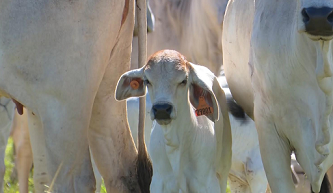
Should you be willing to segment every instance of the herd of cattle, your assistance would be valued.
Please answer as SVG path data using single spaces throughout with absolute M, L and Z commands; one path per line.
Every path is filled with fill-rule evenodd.
M 150 0 L 147 8 L 148 38 L 147 43 L 148 63 L 139 69 L 137 58 L 139 54 L 135 26 L 135 10 L 143 10 L 144 0 L 61 1 L 11 0 L 0 0 L 0 104 L 0 179 L 4 176 L 4 155 L 8 137 L 12 134 L 16 150 L 16 165 L 21 193 L 28 193 L 28 176 L 33 163 L 35 192 L 99 192 L 103 176 L 107 192 L 150 192 L 154 193 L 193 192 L 225 192 L 228 182 L 232 193 L 285 193 L 330 192 L 330 184 L 326 173 L 333 164 L 333 127 L 330 123 L 333 119 L 332 109 L 333 105 L 333 0 Z M 146 95 L 145 129 L 139 127 L 139 99 Z M 151 163 L 153 171 L 152 175 L 148 172 Z M 1 192 L 4 185 L 2 180 L 0 184 Z

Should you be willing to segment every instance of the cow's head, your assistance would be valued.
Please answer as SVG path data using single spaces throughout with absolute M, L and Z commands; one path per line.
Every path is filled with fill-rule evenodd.
M 298 0 L 298 8 L 297 12 L 299 13 L 298 25 L 298 29 L 300 32 L 304 32 L 313 40 L 322 40 L 327 41 L 333 39 L 333 0 Z
M 151 117 L 152 120 L 156 120 L 161 125 L 166 125 L 168 124 L 177 118 L 177 114 L 188 113 L 191 108 L 190 102 L 194 107 L 198 107 L 199 103 L 199 97 L 204 97 L 206 104 L 213 108 L 213 113 L 206 116 L 213 121 L 218 120 L 218 103 L 212 90 L 213 82 L 215 77 L 214 74 L 205 67 L 193 64 L 187 61 L 184 56 L 177 52 L 172 50 L 162 50 L 151 56 L 148 62 L 143 68 L 127 72 L 121 76 L 117 86 L 115 96 L 117 100 L 122 100 L 134 96 L 143 96 L 146 92 L 145 88 L 148 87 L 149 92 L 152 104 Z

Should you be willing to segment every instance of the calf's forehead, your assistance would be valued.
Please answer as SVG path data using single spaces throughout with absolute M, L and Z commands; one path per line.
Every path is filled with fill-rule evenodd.
M 161 80 L 164 82 L 169 82 L 182 81 L 188 74 L 188 68 L 187 63 L 183 56 L 181 55 L 177 52 L 167 53 L 163 52 L 163 53 L 153 55 L 149 60 L 146 66 L 145 67 L 145 75 L 150 81 L 154 82 L 158 82 Z

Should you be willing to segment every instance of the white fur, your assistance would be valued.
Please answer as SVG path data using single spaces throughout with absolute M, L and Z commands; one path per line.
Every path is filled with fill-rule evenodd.
M 132 175 L 135 171 L 135 161 L 137 157 L 137 152 L 131 137 L 126 120 L 126 104 L 117 102 L 114 98 L 114 92 L 115 84 L 120 75 L 129 67 L 134 21 L 134 1 L 128 1 L 128 11 L 122 26 L 123 12 L 126 1 L 100 1 L 96 2 L 82 1 L 49 1 L 45 2 L 32 0 L 24 1 L 0 1 L 0 95 L 16 99 L 27 108 L 28 119 L 35 167 L 35 192 L 44 192 L 45 184 L 50 186 L 52 179 L 56 179 L 52 192 L 91 192 L 95 186 L 89 151 L 89 146 L 106 183 L 107 192 L 129 192 L 129 188 L 139 191 L 136 177 Z M 59 175 L 55 176 L 56 172 L 60 166 Z M 38 176 L 45 174 L 42 181 Z
M 222 24 L 224 13 L 228 0 L 150 0 L 151 9 L 155 17 L 155 28 L 153 32 L 148 34 L 147 45 L 147 50 L 148 56 L 162 49 L 173 49 L 178 51 L 185 55 L 188 60 L 194 63 L 208 67 L 217 77 L 218 75 L 222 64 L 221 45 Z M 137 38 L 133 38 L 132 66 L 137 69 L 137 49 L 135 48 L 137 43 Z
M 157 120 L 153 126 L 149 148 L 149 153 L 152 160 L 154 173 L 150 188 L 151 192 L 225 192 L 226 188 L 227 175 L 231 164 L 231 135 L 229 119 L 226 110 L 226 103 L 224 94 L 215 77 L 208 69 L 197 65 L 191 64 L 189 72 L 176 66 L 173 59 L 166 58 L 171 51 L 163 51 L 162 54 L 167 53 L 162 62 L 157 62 L 153 66 L 148 62 L 147 66 L 137 70 L 133 70 L 126 73 L 119 80 L 116 93 L 117 99 L 124 99 L 139 93 L 145 94 L 144 90 L 132 90 L 126 84 L 127 80 L 133 78 L 137 78 L 149 80 L 148 89 L 150 94 L 151 104 L 167 103 L 172 105 L 173 109 L 170 116 L 172 121 L 165 125 Z M 192 89 L 193 84 L 197 84 L 208 93 L 206 96 L 210 97 L 213 102 L 214 111 L 213 116 L 209 118 L 205 116 L 196 117 L 192 104 L 192 100 L 197 100 Z M 185 85 L 179 85 L 186 76 L 188 76 L 188 83 Z M 194 98 L 190 101 L 189 96 Z M 215 94 L 216 94 L 218 101 L 216 101 Z M 153 61 L 161 61 L 157 59 Z
M 333 143 L 331 139 L 333 133 L 331 124 L 332 118 L 332 72 L 332 43 L 331 39 L 316 41 L 319 37 L 308 36 L 304 31 L 301 16 L 301 10 L 309 6 L 332 6 L 332 0 L 297 0 L 292 1 L 286 0 L 275 1 L 271 0 L 258 0 L 254 1 L 240 0 L 234 0 L 229 3 L 226 12 L 222 37 L 225 73 L 232 93 L 237 102 L 255 119 L 259 137 L 261 153 L 266 173 L 272 192 L 280 193 L 295 192 L 290 173 L 290 154 L 293 149 L 298 161 L 306 173 L 311 183 L 314 192 L 319 192 L 321 183 L 324 175 L 333 162 Z
M 5 154 L 4 154 L 9 136 L 10 133 L 12 137 L 15 149 L 15 168 L 17 172 L 17 178 L 19 186 L 19 193 L 28 193 L 28 180 L 30 172 L 33 162 L 30 138 L 29 134 L 28 123 L 27 109 L 24 108 L 24 112 L 23 115 L 19 115 L 14 107 L 16 105 L 11 101 L 13 100 L 2 97 L 0 99 L 0 132 L 1 130 L 0 137 L 0 151 L 0 162 L 3 162 L 0 166 L 0 179 L 3 179 L 5 167 L 3 163 L 4 158 Z M 92 157 L 92 164 L 94 172 L 96 179 L 96 193 L 99 193 L 101 188 L 101 176 L 97 169 L 96 165 Z M 3 188 L 1 188 L 0 192 L 3 192 Z M 35 184 L 36 187 L 41 185 Z M 39 169 L 35 167 L 35 171 Z M 41 174 L 40 178 L 44 178 Z
M 229 115 L 233 141 L 232 146 L 232 165 L 229 174 L 229 183 L 231 192 L 254 193 L 258 193 L 265 192 L 268 184 L 261 159 L 257 132 L 253 120 L 246 116 L 246 120 L 239 120 L 229 113 Z M 131 98 L 127 100 L 127 105 L 128 119 L 131 130 L 133 136 L 136 136 L 138 121 L 138 98 Z M 151 119 L 145 119 L 145 138 L 147 146 L 150 150 L 150 140 L 155 140 L 155 136 L 151 136 L 152 128 L 156 121 L 152 121 Z M 231 95 L 231 94 L 225 80 L 225 76 L 220 76 L 218 79 L 227 97 Z M 150 117 L 150 112 L 152 105 L 150 101 L 149 93 L 146 94 L 146 117 Z M 157 150 L 154 154 L 158 154 Z

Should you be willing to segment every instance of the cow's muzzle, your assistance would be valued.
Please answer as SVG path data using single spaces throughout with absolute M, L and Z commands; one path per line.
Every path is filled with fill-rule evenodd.
M 166 125 L 170 123 L 171 121 L 171 114 L 173 109 L 172 105 L 171 105 L 167 103 L 157 103 L 159 104 L 154 104 L 152 107 L 153 119 L 154 119 L 161 125 Z
M 333 35 L 333 8 L 327 7 L 315 8 L 317 7 L 307 7 L 309 8 L 304 8 L 301 13 L 302 15 L 303 21 L 305 25 L 305 32 L 311 36 L 315 36 L 320 38 L 318 39 L 330 39 Z

